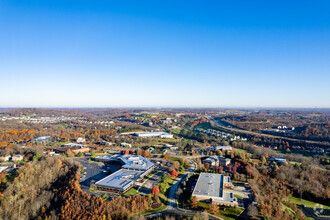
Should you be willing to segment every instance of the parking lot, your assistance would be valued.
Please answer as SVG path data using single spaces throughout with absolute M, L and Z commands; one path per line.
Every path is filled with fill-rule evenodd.
M 250 203 L 250 196 L 251 194 L 250 189 L 247 188 L 243 185 L 245 184 L 235 183 L 234 183 L 232 188 L 228 189 L 224 189 L 226 190 L 224 191 L 231 192 L 235 195 L 242 197 L 244 199 L 238 199 L 239 206 L 241 207 L 245 207 L 246 203 Z
M 245 188 L 244 186 L 238 185 L 234 185 L 234 187 L 233 188 L 228 190 L 228 191 L 233 192 L 233 194 L 243 197 L 243 199 L 248 199 L 249 197 L 250 191 Z
M 80 184 L 88 187 L 89 189 L 91 181 L 93 180 L 96 182 L 110 174 L 109 173 L 108 169 L 104 166 L 104 163 L 96 162 L 88 162 L 88 159 L 90 158 L 74 158 L 75 161 L 80 163 L 84 168 L 85 179 L 84 177 L 84 179 Z
M 89 191 L 90 185 L 92 181 L 96 182 L 101 179 L 118 170 L 118 166 L 119 168 L 121 167 L 115 164 L 110 166 L 105 166 L 105 164 L 101 162 L 88 162 L 88 158 L 74 158 L 74 161 L 79 162 L 84 168 L 85 177 L 83 179 L 80 183 L 81 189 L 86 192 L 92 195 L 93 196 L 102 196 L 104 193 L 108 195 L 109 199 L 117 197 L 119 195 L 114 193 L 101 191 L 91 192 Z
M 164 173 L 163 171 L 159 171 L 146 180 L 142 185 L 142 186 L 139 187 L 138 191 L 146 194 L 150 194 L 152 190 L 153 187 L 158 185 L 161 180 L 161 178 Z

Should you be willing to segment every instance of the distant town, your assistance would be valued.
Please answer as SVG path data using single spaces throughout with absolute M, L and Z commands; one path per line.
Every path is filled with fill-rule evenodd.
M 264 111 L 232 110 L 155 110 L 105 110 L 99 111 L 75 110 L 13 109 L 0 112 L 0 194 L 0 209 L 2 218 L 18 218 L 18 214 L 22 216 L 41 216 L 55 218 L 75 219 L 82 215 L 92 217 L 154 219 L 170 216 L 177 216 L 178 218 L 225 219 L 273 218 L 280 207 L 284 219 L 297 219 L 308 218 L 321 219 L 326 218 L 330 210 L 328 200 L 330 159 L 329 154 L 329 112 L 320 113 L 297 111 L 284 112 L 275 110 Z M 12 208 L 27 202 L 38 202 L 33 212 L 30 206 L 24 206 L 21 212 L 12 213 Z M 99 214 L 82 210 L 86 203 L 94 204 Z M 29 193 L 29 198 L 24 199 L 24 187 Z M 29 183 L 36 182 L 42 176 L 44 181 L 34 185 Z M 301 122 L 302 118 L 308 119 L 310 123 Z M 10 201 L 16 201 L 12 207 L 8 206 Z M 37 193 L 42 189 L 49 194 Z M 58 203 L 58 208 L 54 209 L 54 203 Z M 303 174 L 311 178 L 302 178 Z M 120 203 L 122 208 L 116 208 Z M 283 124 L 287 116 L 287 123 Z

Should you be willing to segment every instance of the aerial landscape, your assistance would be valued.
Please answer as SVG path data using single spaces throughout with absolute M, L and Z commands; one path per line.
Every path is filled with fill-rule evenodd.
M 143 220 L 147 219 L 168 220 L 246 219 L 265 220 L 321 220 L 330 219 L 330 1 L 142 1 L 68 0 L 64 1 L 42 0 L 29 0 L 13 1 L 5 0 L 0 3 L 0 220 L 21 220 L 120 219 Z

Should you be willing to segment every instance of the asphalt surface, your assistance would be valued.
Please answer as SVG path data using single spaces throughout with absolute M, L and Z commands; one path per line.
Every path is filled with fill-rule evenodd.
M 143 193 L 146 194 L 150 194 L 152 190 L 153 187 L 158 185 L 161 180 L 161 176 L 162 177 L 164 173 L 163 171 L 160 171 L 156 173 L 149 178 L 142 184 L 143 185 L 139 187 L 138 191 Z
M 98 162 L 88 162 L 88 159 L 90 158 L 74 158 L 74 161 L 76 161 L 80 163 L 84 168 L 85 176 L 86 174 L 85 179 L 79 184 L 89 187 L 92 180 L 93 180 L 96 182 L 101 179 L 109 175 L 110 173 L 106 167 L 105 168 L 104 163 Z
M 323 209 L 319 208 L 314 208 L 316 209 L 312 208 L 306 207 L 304 208 L 300 208 L 307 217 L 310 217 L 315 219 L 316 220 L 329 220 L 330 218 L 325 216 L 330 216 L 330 211 L 328 210 Z M 319 215 L 318 217 L 316 214 L 317 212 Z
M 96 182 L 107 176 L 111 174 L 110 169 L 112 171 L 118 168 L 117 167 L 116 165 L 109 167 L 104 166 L 104 163 L 100 162 L 88 162 L 89 158 L 85 157 L 87 158 L 73 158 L 74 161 L 78 162 L 84 167 L 85 177 L 80 183 L 81 189 L 86 192 L 92 195 L 93 196 L 102 196 L 103 194 L 107 194 L 109 198 L 114 198 L 118 197 L 118 194 L 109 192 L 102 191 L 90 192 L 89 189 L 92 181 Z
M 247 190 L 245 186 L 242 184 L 233 184 L 234 187 L 228 189 L 224 189 L 224 191 L 231 192 L 234 194 L 238 195 L 242 197 L 244 198 L 242 199 L 248 199 L 250 194 L 251 194 L 250 190 Z

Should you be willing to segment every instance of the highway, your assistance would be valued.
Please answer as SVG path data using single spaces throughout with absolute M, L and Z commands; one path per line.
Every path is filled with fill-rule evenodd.
M 255 136 L 260 136 L 264 137 L 271 138 L 279 139 L 292 141 L 304 143 L 317 144 L 330 146 L 330 143 L 326 142 L 312 141 L 308 140 L 304 140 L 292 138 L 285 137 L 268 134 L 265 134 L 257 132 L 250 131 L 234 128 L 232 128 L 226 127 L 218 123 L 215 119 L 211 118 L 208 118 L 212 126 L 212 123 L 215 128 L 219 128 L 225 130 L 229 132 L 234 132 L 243 134 L 247 134 Z

